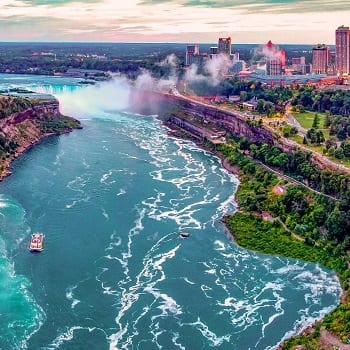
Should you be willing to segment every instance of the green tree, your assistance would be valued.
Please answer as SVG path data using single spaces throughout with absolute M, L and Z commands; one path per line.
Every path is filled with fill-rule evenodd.
M 350 141 L 344 141 L 341 143 L 341 147 L 343 150 L 344 156 L 348 158 L 350 157 Z
M 257 112 L 261 114 L 262 113 L 264 113 L 264 105 L 265 101 L 263 99 L 259 99 L 257 102 L 257 109 L 256 107 Z
M 335 158 L 339 159 L 343 159 L 344 157 L 344 152 L 342 148 L 337 148 L 336 150 L 335 148 L 334 154 Z
M 240 94 L 240 101 L 243 102 L 247 101 L 248 96 L 246 91 L 241 91 Z
M 319 129 L 316 133 L 316 143 L 319 144 L 324 142 L 325 140 L 325 138 L 323 132 L 320 130 Z
M 316 130 L 313 128 L 312 128 L 308 130 L 306 136 L 310 141 L 312 144 L 317 142 Z
M 312 123 L 312 128 L 313 128 L 317 129 L 319 126 L 320 119 L 318 113 L 316 113 L 314 117 L 313 124 Z

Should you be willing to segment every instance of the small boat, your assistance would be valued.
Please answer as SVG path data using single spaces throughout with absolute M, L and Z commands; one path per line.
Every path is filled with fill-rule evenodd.
M 187 232 L 180 232 L 180 236 L 183 238 L 187 238 L 191 235 Z
M 43 250 L 44 248 L 43 249 L 44 234 L 40 233 L 33 233 L 31 236 L 31 238 L 29 246 L 29 250 L 32 252 L 39 252 Z

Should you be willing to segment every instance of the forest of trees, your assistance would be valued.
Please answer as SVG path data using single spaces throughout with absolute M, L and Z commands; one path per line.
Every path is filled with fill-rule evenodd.
M 271 209 L 275 215 L 284 218 L 287 226 L 299 232 L 300 230 L 312 240 L 318 239 L 322 232 L 322 228 L 328 232 L 329 239 L 334 239 L 339 243 L 343 244 L 345 249 L 350 249 L 350 237 L 348 234 L 350 231 L 350 179 L 348 175 L 328 170 L 321 170 L 309 160 L 311 155 L 300 151 L 295 154 L 286 153 L 276 146 L 272 147 L 266 144 L 256 144 L 252 143 L 246 139 L 239 140 L 239 149 L 248 151 L 252 157 L 269 166 L 277 168 L 289 175 L 311 187 L 321 192 L 337 198 L 337 201 L 330 200 L 326 197 L 321 197 L 318 201 L 317 207 L 310 207 L 309 203 L 302 190 L 295 187 L 291 188 L 287 193 L 283 202 L 281 203 L 275 199 L 271 203 Z M 262 204 L 262 201 L 266 199 L 258 195 L 253 195 L 248 198 L 250 210 L 259 210 Z M 255 165 L 251 161 L 248 166 L 251 173 L 255 173 Z M 261 180 L 263 185 L 264 180 L 263 177 Z M 257 188 L 256 194 L 259 192 Z
M 344 140 L 350 136 L 350 91 L 336 90 L 318 90 L 314 87 L 306 87 L 299 87 L 291 101 L 292 106 L 296 109 L 307 110 L 318 112 L 326 112 L 326 118 L 324 127 L 330 129 L 330 136 L 336 136 L 338 140 Z

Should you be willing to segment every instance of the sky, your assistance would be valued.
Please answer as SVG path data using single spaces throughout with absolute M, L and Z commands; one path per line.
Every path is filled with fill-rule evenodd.
M 171 42 L 194 43 L 215 43 L 219 37 L 231 36 L 233 43 L 264 43 L 270 40 L 278 44 L 315 44 L 319 43 L 334 44 L 335 29 L 341 25 L 350 26 L 350 0 L 149 0 L 0 0 L 0 41 L 31 41 L 130 42 Z

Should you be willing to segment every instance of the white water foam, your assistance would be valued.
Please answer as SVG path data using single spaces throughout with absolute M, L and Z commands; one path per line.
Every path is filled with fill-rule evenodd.
M 99 331 L 103 332 L 107 339 L 107 335 L 104 330 L 97 327 L 89 327 L 77 326 L 73 326 L 71 327 L 66 327 L 65 329 L 61 330 L 59 335 L 47 346 L 43 347 L 43 349 L 48 350 L 50 350 L 59 349 L 63 344 L 68 342 L 74 339 L 74 334 L 79 331 L 87 331 L 90 333 L 95 331 Z
M 228 343 L 229 344 L 231 339 L 231 335 L 219 336 L 218 336 L 212 331 L 209 328 L 204 322 L 203 323 L 199 317 L 196 322 L 193 323 L 183 324 L 191 326 L 199 331 L 205 338 L 208 342 L 208 345 L 212 347 L 216 347 L 220 346 L 224 343 Z
M 78 287 L 76 286 L 71 286 L 66 289 L 66 297 L 70 302 L 71 300 L 71 308 L 74 309 L 77 304 L 81 302 L 79 301 L 81 300 L 74 298 L 74 290 Z

